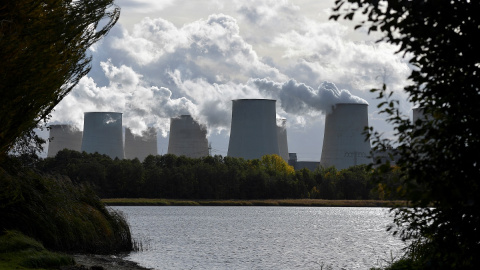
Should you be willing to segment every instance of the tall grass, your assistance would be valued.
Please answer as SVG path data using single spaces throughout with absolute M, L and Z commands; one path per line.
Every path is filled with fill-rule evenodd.
M 0 167 L 0 230 L 12 229 L 20 231 L 26 235 L 38 240 L 47 248 L 60 251 L 105 254 L 129 251 L 133 249 L 133 244 L 129 227 L 122 214 L 107 208 L 100 200 L 89 186 L 83 185 L 75 185 L 66 177 L 41 175 L 29 169 L 25 169 L 19 172 L 6 171 Z
M 4 231 L 0 237 L 0 269 L 17 269 L 21 266 L 27 268 L 40 268 L 57 269 L 62 266 L 70 265 L 74 265 L 74 259 L 70 256 L 63 254 L 51 252 L 45 249 L 42 244 L 28 237 L 17 231 Z

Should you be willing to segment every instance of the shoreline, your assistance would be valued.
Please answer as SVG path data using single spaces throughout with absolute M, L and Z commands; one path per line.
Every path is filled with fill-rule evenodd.
M 74 266 L 70 266 L 62 267 L 61 270 L 91 270 L 95 269 L 110 270 L 153 270 L 150 268 L 146 268 L 139 265 L 135 262 L 124 259 L 122 256 L 108 255 L 84 254 L 72 254 L 71 256 L 73 257 L 76 263 Z
M 335 200 L 313 199 L 278 199 L 256 200 L 189 200 L 167 199 L 130 198 L 106 198 L 100 200 L 109 206 L 282 206 L 305 207 L 383 207 L 387 208 L 408 206 L 406 201 L 369 200 Z

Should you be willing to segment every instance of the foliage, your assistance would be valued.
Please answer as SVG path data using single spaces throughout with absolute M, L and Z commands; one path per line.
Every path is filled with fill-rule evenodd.
M 373 90 L 383 102 L 378 106 L 395 128 L 397 139 L 393 142 L 386 139 L 370 128 L 369 132 L 376 150 L 385 150 L 394 143 L 401 159 L 397 162 L 400 169 L 399 179 L 402 192 L 411 203 L 411 208 L 397 209 L 395 220 L 398 227 L 394 231 L 412 243 L 407 255 L 424 269 L 474 269 L 480 267 L 480 229 L 479 183 L 480 175 L 480 157 L 477 153 L 480 148 L 480 82 L 479 25 L 480 1 L 461 1 L 439 0 L 435 1 L 385 0 L 337 0 L 332 19 L 352 19 L 355 14 L 363 13 L 368 18 L 357 27 L 366 26 L 369 32 L 380 31 L 384 34 L 382 40 L 399 46 L 399 52 L 409 57 L 409 62 L 414 69 L 409 77 L 411 84 L 404 88 L 411 102 L 423 109 L 425 117 L 413 123 L 399 111 L 399 103 L 386 88 Z M 379 172 L 390 171 L 391 166 L 380 166 Z
M 91 59 L 86 54 L 87 49 L 106 34 L 119 18 L 120 10 L 113 5 L 113 0 L 18 0 L 14 1 L 1 1 L 0 6 L 0 71 L 0 122 L 2 126 L 0 133 L 0 162 L 22 136 L 28 136 L 41 120 L 46 120 L 50 112 L 90 69 L 89 63 Z
M 17 231 L 6 231 L 1 233 L 0 238 L 0 269 L 36 269 L 40 268 L 57 269 L 62 266 L 66 266 L 75 264 L 73 258 L 67 255 L 51 252 L 45 249 L 43 245 L 37 241 L 29 237 L 28 237 Z
M 60 251 L 102 253 L 113 253 L 133 250 L 133 245 L 129 228 L 123 216 L 117 212 L 107 209 L 88 185 L 75 185 L 66 177 L 55 177 L 43 176 L 30 169 L 24 168 L 20 170 L 9 165 L 11 172 L 0 168 L 0 226 L 1 230 L 17 230 L 28 236 L 41 241 L 47 248 Z
M 378 199 L 377 194 L 371 190 L 375 188 L 370 182 L 371 171 L 365 166 L 357 166 L 339 171 L 332 167 L 319 169 L 313 172 L 306 169 L 296 171 L 277 155 L 266 155 L 260 159 L 246 160 L 239 158 L 216 156 L 210 156 L 196 159 L 183 156 L 178 157 L 170 154 L 159 156 L 148 156 L 141 164 L 138 159 L 130 160 L 112 159 L 105 155 L 81 153 L 69 150 L 64 150 L 57 153 L 56 157 L 39 160 L 35 165 L 38 169 L 50 174 L 66 175 L 76 183 L 87 183 L 93 186 L 97 193 L 103 198 L 159 198 L 182 199 L 244 199 L 248 200 L 255 199 L 313 198 L 322 199 Z M 397 198 L 386 195 L 382 198 L 393 199 Z

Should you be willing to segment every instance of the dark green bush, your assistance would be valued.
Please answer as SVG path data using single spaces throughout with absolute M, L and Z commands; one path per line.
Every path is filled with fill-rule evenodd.
M 89 186 L 85 184 L 76 185 L 71 182 L 68 177 L 56 177 L 41 175 L 30 169 L 24 168 L 16 174 L 6 170 L 0 168 L 0 230 L 17 230 L 29 236 L 42 242 L 45 247 L 55 250 L 73 252 L 100 253 L 114 253 L 133 250 L 133 246 L 130 231 L 125 219 L 121 214 L 107 208 L 100 200 Z

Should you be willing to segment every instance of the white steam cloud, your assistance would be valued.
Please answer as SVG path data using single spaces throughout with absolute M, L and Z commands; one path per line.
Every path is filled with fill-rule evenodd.
M 389 54 L 397 49 L 383 45 L 375 47 L 364 43 L 342 42 L 346 29 L 332 22 L 321 26 L 301 17 L 299 7 L 286 1 L 279 2 L 267 0 L 257 5 L 256 1 L 235 1 L 239 20 L 246 20 L 248 24 L 261 24 L 264 28 L 258 30 L 264 38 L 252 38 L 254 33 L 241 34 L 239 23 L 234 17 L 223 14 L 214 14 L 178 27 L 164 18 L 145 18 L 133 26 L 131 33 L 120 25 L 116 25 L 102 41 L 91 48 L 93 59 L 91 72 L 59 104 L 52 115 L 51 123 L 71 123 L 82 129 L 84 112 L 95 111 L 108 111 L 123 112 L 123 124 L 131 129 L 136 135 L 150 127 L 156 127 L 165 137 L 169 129 L 170 118 L 189 113 L 202 124 L 207 125 L 210 133 L 229 129 L 231 118 L 231 100 L 245 98 L 269 98 L 278 100 L 278 117 L 287 118 L 289 126 L 295 125 L 302 126 L 311 118 L 318 119 L 320 114 L 328 113 L 335 103 L 368 103 L 357 95 L 362 95 L 378 81 L 379 70 L 388 66 L 388 78 L 382 78 L 396 87 L 402 85 L 405 68 L 404 62 Z M 165 1 L 157 8 L 162 9 L 175 5 L 173 1 Z M 261 58 L 256 51 L 269 52 Z M 310 28 L 294 30 L 297 25 Z M 249 36 L 248 42 L 243 36 Z
M 313 88 L 303 83 L 299 83 L 292 79 L 283 83 L 279 83 L 266 79 L 253 79 L 251 82 L 262 92 L 273 98 L 280 100 L 281 107 L 285 112 L 293 114 L 308 115 L 313 110 L 325 113 L 330 113 L 333 105 L 340 103 L 353 103 L 368 104 L 367 101 L 359 97 L 353 95 L 347 90 L 338 90 L 334 83 L 325 81 L 316 89 Z

